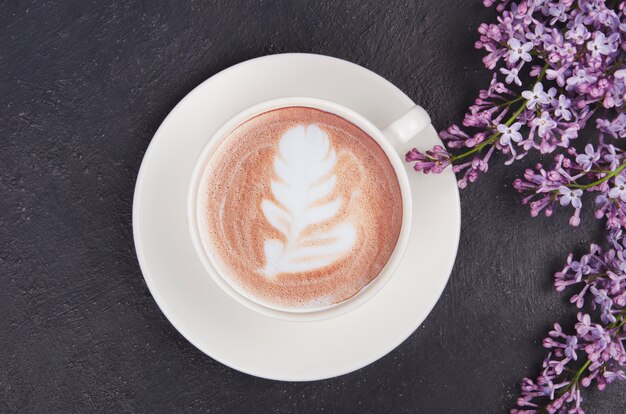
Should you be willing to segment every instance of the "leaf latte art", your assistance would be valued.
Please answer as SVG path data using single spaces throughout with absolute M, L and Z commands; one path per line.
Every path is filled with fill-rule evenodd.
M 308 107 L 287 107 L 263 113 L 244 122 L 223 138 L 210 157 L 204 173 L 206 186 L 201 194 L 206 199 L 201 232 L 212 262 L 222 277 L 234 287 L 266 305 L 283 308 L 306 309 L 339 303 L 355 295 L 376 278 L 389 259 L 397 242 L 402 222 L 402 197 L 394 169 L 377 142 L 355 125 L 336 115 Z
M 333 218 L 338 212 L 342 202 L 341 198 L 336 198 L 326 203 L 315 204 L 329 195 L 336 185 L 336 176 L 332 173 L 336 162 L 336 151 L 330 148 L 328 136 L 315 124 L 306 126 L 301 125 L 288 130 L 282 137 L 279 143 L 280 150 L 274 161 L 275 172 L 280 181 L 272 181 L 271 187 L 274 198 L 280 202 L 281 206 L 265 198 L 261 204 L 264 215 L 272 226 L 284 235 L 285 242 L 277 239 L 265 240 L 264 245 L 266 265 L 262 272 L 270 278 L 278 273 L 289 273 L 310 271 L 330 264 L 353 247 L 356 239 L 356 232 L 354 227 L 349 221 L 345 221 L 326 231 L 302 237 L 302 233 L 307 227 Z

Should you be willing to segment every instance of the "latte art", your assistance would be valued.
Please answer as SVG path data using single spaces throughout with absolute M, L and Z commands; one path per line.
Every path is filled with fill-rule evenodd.
M 210 258 L 222 277 L 237 289 L 261 303 L 271 306 L 302 309 L 337 304 L 355 295 L 375 278 L 385 266 L 395 248 L 402 222 L 402 197 L 395 171 L 381 147 L 361 129 L 337 115 L 308 107 L 287 107 L 263 113 L 242 123 L 224 138 L 211 155 L 204 173 L 206 186 L 200 193 L 206 200 L 201 232 L 210 252 Z
M 280 239 L 265 240 L 264 247 L 266 263 L 262 273 L 271 278 L 279 273 L 309 272 L 331 264 L 336 261 L 352 249 L 356 240 L 356 229 L 350 221 L 346 220 L 329 229 L 305 234 L 307 227 L 333 219 L 338 213 L 342 203 L 341 196 L 324 202 L 336 185 L 336 176 L 334 172 L 336 161 L 336 152 L 330 146 L 327 134 L 314 124 L 305 126 L 301 125 L 289 129 L 279 141 L 279 150 L 274 160 L 274 170 L 279 180 L 271 182 L 272 195 L 279 205 L 268 199 L 263 199 L 261 206 L 267 221 L 282 234 L 284 241 Z

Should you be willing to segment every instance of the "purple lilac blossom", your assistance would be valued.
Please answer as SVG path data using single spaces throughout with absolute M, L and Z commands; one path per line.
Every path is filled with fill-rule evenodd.
M 589 253 L 576 260 L 569 254 L 565 268 L 554 276 L 556 291 L 572 290 L 570 300 L 579 310 L 577 323 L 568 333 L 557 323 L 542 344 L 549 352 L 536 379 L 525 378 L 521 385 L 521 393 L 511 414 L 536 413 L 582 414 L 583 389 L 594 385 L 601 390 L 614 381 L 625 380 L 626 352 L 626 246 L 623 232 L 626 227 L 626 154 L 623 149 L 626 130 L 626 2 L 595 0 L 484 0 L 485 7 L 495 5 L 499 15 L 495 23 L 481 23 L 475 47 L 486 51 L 483 62 L 493 75 L 489 88 L 480 91 L 476 100 L 468 109 L 461 126 L 453 125 L 439 135 L 451 152 L 440 146 L 424 151 L 414 149 L 407 153 L 406 160 L 413 163 L 416 171 L 440 173 L 450 166 L 458 176 L 458 185 L 462 189 L 488 171 L 490 162 L 506 157 L 505 165 L 517 162 L 532 150 L 543 154 L 556 153 L 554 161 L 528 168 L 512 185 L 523 195 L 522 204 L 530 206 L 530 214 L 551 216 L 556 208 L 573 209 L 569 224 L 575 226 L 580 223 L 580 212 L 584 204 L 595 209 L 595 217 L 606 222 L 608 249 L 592 244 Z M 592 118 L 597 134 L 580 134 Z M 584 140 L 584 151 L 580 152 L 570 144 L 577 140 Z

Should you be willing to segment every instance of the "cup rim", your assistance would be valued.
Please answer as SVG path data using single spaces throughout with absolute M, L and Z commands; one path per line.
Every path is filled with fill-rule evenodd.
M 187 224 L 196 255 L 200 260 L 205 270 L 224 292 L 239 303 L 256 312 L 273 318 L 291 321 L 317 321 L 332 318 L 354 310 L 375 296 L 393 276 L 405 252 L 410 234 L 412 221 L 412 198 L 407 173 L 398 151 L 384 135 L 381 129 L 372 124 L 367 118 L 344 106 L 324 99 L 294 96 L 267 100 L 242 110 L 224 122 L 206 142 L 195 161 L 187 188 Z M 391 255 L 378 275 L 353 296 L 339 303 L 318 308 L 298 310 L 265 304 L 244 292 L 220 273 L 219 268 L 213 262 L 200 231 L 199 214 L 201 202 L 198 198 L 202 184 L 206 179 L 205 175 L 206 163 L 214 150 L 230 132 L 247 120 L 269 111 L 282 108 L 299 106 L 312 108 L 332 113 L 345 119 L 366 132 L 383 150 L 393 168 L 400 187 L 403 206 L 402 213 L 402 223 L 396 244 Z

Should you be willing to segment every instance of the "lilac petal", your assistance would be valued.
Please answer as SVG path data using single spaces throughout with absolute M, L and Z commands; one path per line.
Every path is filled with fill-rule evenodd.
M 609 197 L 614 199 L 620 197 L 620 193 L 621 193 L 618 187 L 614 187 L 610 189 L 608 193 Z

